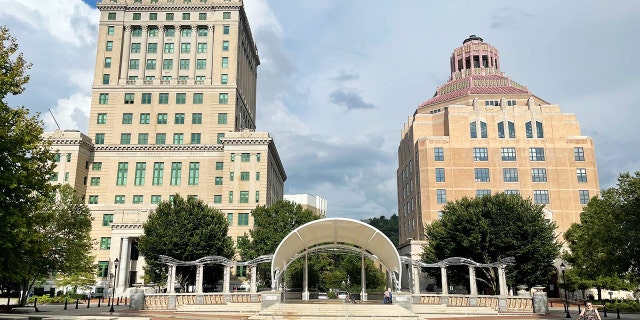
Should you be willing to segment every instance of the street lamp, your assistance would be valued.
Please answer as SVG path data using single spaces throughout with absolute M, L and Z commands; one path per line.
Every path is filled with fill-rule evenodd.
M 111 306 L 109 312 L 112 313 L 116 310 L 114 310 L 115 298 L 116 283 L 117 275 L 117 271 L 119 263 L 119 259 L 117 257 L 114 262 L 115 271 L 114 272 L 114 281 L 112 295 L 112 301 Z
M 569 313 L 569 307 L 567 290 L 565 278 L 565 268 L 566 268 L 563 262 L 562 262 L 560 266 L 560 267 L 562 274 L 564 288 L 565 294 L 565 303 L 566 317 L 564 318 L 571 318 L 570 314 Z

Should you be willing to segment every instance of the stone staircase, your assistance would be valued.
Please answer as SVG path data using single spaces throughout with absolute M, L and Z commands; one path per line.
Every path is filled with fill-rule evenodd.
M 252 315 L 260 312 L 261 307 L 261 303 L 227 303 L 223 304 L 200 304 L 178 305 L 175 312 L 182 312 L 197 313 L 201 312 L 223 314 L 229 314 Z
M 290 319 L 309 320 L 332 319 L 383 319 L 406 320 L 418 320 L 421 318 L 412 312 L 397 305 L 386 305 L 380 304 L 358 303 L 354 304 L 348 303 L 306 303 L 304 304 L 276 304 L 250 317 L 249 320 L 277 320 Z
M 451 306 L 441 305 L 413 304 L 412 309 L 413 313 L 417 315 L 422 319 L 431 317 L 438 318 L 446 318 L 450 317 L 454 318 L 476 316 L 498 316 L 499 314 L 497 310 L 489 307 L 473 307 Z

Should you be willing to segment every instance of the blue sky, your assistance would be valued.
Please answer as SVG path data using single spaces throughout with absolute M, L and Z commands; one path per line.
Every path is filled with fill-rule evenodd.
M 640 6 L 634 1 L 506 1 L 338 0 L 245 0 L 245 5 L 262 63 L 258 70 L 257 130 L 271 132 L 288 174 L 285 193 L 308 193 L 328 198 L 328 216 L 360 219 L 395 213 L 397 152 L 401 129 L 418 105 L 431 97 L 437 87 L 449 78 L 449 54 L 471 34 L 476 34 L 500 50 L 502 70 L 514 80 L 529 87 L 533 93 L 577 116 L 584 134 L 594 138 L 601 188 L 614 186 L 619 173 L 640 170 L 640 125 L 640 58 L 633 54 L 640 51 L 640 42 L 634 40 L 640 32 Z M 23 105 L 42 113 L 48 129 L 55 128 L 47 109 L 52 109 L 62 128 L 76 128 L 86 132 L 89 112 L 98 19 L 94 0 L 0 0 L 0 23 L 7 25 L 18 39 L 26 59 L 32 62 L 31 81 L 23 95 L 8 100 L 13 105 Z

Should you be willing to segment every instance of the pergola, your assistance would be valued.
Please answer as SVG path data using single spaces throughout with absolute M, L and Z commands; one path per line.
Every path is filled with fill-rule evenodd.
M 303 289 L 302 300 L 309 300 L 308 281 L 308 254 L 319 251 L 328 252 L 353 252 L 361 255 L 361 299 L 366 301 L 366 282 L 364 264 L 365 257 L 377 261 L 386 269 L 395 291 L 400 291 L 400 280 L 402 276 L 402 266 L 400 258 L 394 245 L 382 232 L 367 224 L 356 220 L 344 218 L 327 218 L 310 222 L 299 227 L 288 234 L 281 242 L 273 255 L 271 268 L 272 290 L 279 290 L 282 275 L 289 265 L 298 258 L 304 257 Z

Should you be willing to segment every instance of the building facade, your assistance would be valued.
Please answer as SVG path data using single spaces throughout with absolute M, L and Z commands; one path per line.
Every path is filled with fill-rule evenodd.
M 440 218 L 445 202 L 467 197 L 474 197 L 501 192 L 520 194 L 538 204 L 545 204 L 545 217 L 556 222 L 558 226 L 557 233 L 563 233 L 574 223 L 579 222 L 579 215 L 591 197 L 598 195 L 599 187 L 593 140 L 583 135 L 575 115 L 561 112 L 560 107 L 549 103 L 530 92 L 528 88 L 513 81 L 500 70 L 500 57 L 497 49 L 476 36 L 471 36 L 455 49 L 450 59 L 451 75 L 448 82 L 438 88 L 432 98 L 420 105 L 404 126 L 398 151 L 399 166 L 397 172 L 398 207 L 400 228 L 400 245 L 408 245 L 412 240 L 425 241 L 424 226 Z
M 93 220 L 92 237 L 98 272 L 98 288 L 108 288 L 114 271 L 113 260 L 119 259 L 116 293 L 123 292 L 126 288 L 143 282 L 144 257 L 138 254 L 137 240 L 143 233 L 142 225 L 159 202 L 178 194 L 184 197 L 195 197 L 224 212 L 229 220 L 229 234 L 234 240 L 248 233 L 253 224 L 250 211 L 258 205 L 269 205 L 282 198 L 286 174 L 273 140 L 267 132 L 255 132 L 257 68 L 260 61 L 244 9 L 242 0 L 103 0 L 97 4 L 100 14 L 98 40 L 88 136 L 77 133 L 73 143 L 61 138 L 59 132 L 51 134 L 53 149 L 60 154 L 61 164 L 77 162 L 76 167 L 62 170 L 76 176 L 73 184 L 90 207 Z
M 309 209 L 315 214 L 323 218 L 326 218 L 327 208 L 327 200 L 319 196 L 315 196 L 308 194 L 290 194 L 288 195 L 284 195 L 283 199 L 294 203 L 299 204 L 305 209 Z

